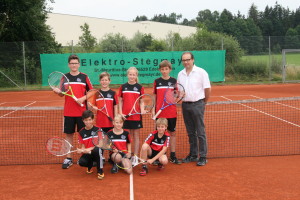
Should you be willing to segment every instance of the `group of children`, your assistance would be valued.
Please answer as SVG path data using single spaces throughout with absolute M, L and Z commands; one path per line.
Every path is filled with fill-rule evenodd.
M 132 165 L 130 160 L 131 152 L 131 137 L 133 140 L 133 151 L 135 155 L 139 155 L 141 159 L 146 161 L 143 165 L 139 175 L 143 176 L 148 173 L 148 164 L 158 164 L 158 169 L 162 169 L 168 163 L 168 159 L 166 155 L 167 149 L 170 145 L 170 162 L 177 164 L 182 164 L 176 157 L 175 151 L 176 141 L 175 129 L 177 116 L 176 105 L 169 106 L 161 112 L 156 121 L 156 130 L 149 134 L 141 148 L 139 142 L 140 141 L 139 134 L 140 130 L 143 126 L 141 115 L 133 115 L 127 118 L 124 118 L 130 111 L 135 101 L 139 96 L 144 94 L 144 87 L 138 83 L 138 70 L 134 67 L 130 67 L 127 71 L 128 82 L 121 85 L 117 93 L 109 88 L 111 79 L 109 73 L 106 72 L 100 73 L 99 80 L 101 87 L 99 90 L 105 99 L 107 111 L 114 121 L 111 121 L 106 115 L 101 112 L 96 112 L 96 123 L 94 123 L 94 114 L 88 106 L 82 107 L 77 103 L 86 103 L 87 93 L 93 87 L 87 75 L 79 71 L 80 63 L 80 58 L 76 55 L 70 55 L 68 59 L 69 73 L 65 74 L 68 77 L 75 96 L 79 99 L 76 103 L 72 97 L 65 96 L 64 115 L 64 132 L 68 141 L 73 144 L 73 136 L 76 131 L 74 127 L 77 127 L 79 146 L 77 152 L 82 155 L 77 163 L 81 166 L 87 167 L 87 173 L 92 173 L 93 162 L 97 164 L 98 179 L 104 179 L 103 164 L 103 150 L 94 146 L 91 140 L 92 136 L 100 129 L 107 134 L 119 151 L 112 151 L 109 154 L 109 160 L 114 164 L 111 169 L 111 173 L 118 173 L 118 167 L 116 164 L 122 162 L 122 166 Z M 155 108 L 152 112 L 153 116 L 163 105 L 164 92 L 168 86 L 177 82 L 175 78 L 169 76 L 172 69 L 170 61 L 165 60 L 160 63 L 159 68 L 162 76 L 154 81 L 153 88 L 153 94 L 155 97 Z M 71 154 L 68 154 L 62 165 L 62 169 L 68 169 L 73 163 Z M 132 174 L 132 168 L 126 166 L 125 170 L 128 174 Z M 119 153 L 120 151 L 125 152 L 124 155 Z M 59 92 L 58 96 L 63 96 Z

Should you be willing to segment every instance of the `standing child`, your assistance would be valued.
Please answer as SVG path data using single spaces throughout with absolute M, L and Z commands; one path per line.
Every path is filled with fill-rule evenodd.
M 156 122 L 156 130 L 149 134 L 149 135 L 146 139 L 144 144 L 142 146 L 140 154 L 140 158 L 144 160 L 147 160 L 147 163 L 142 165 L 142 169 L 140 173 L 141 176 L 145 176 L 148 172 L 148 169 L 147 164 L 151 164 L 155 161 L 157 160 L 159 161 L 158 168 L 160 170 L 164 168 L 164 167 L 168 162 L 168 160 L 166 154 L 169 143 L 170 137 L 168 132 L 166 131 L 168 126 L 168 122 L 166 118 L 158 118 Z
M 77 153 L 82 153 L 82 155 L 79 160 L 78 163 L 80 166 L 87 167 L 87 169 L 86 173 L 89 174 L 93 173 L 92 169 L 93 165 L 93 161 L 97 163 L 97 167 L 98 179 L 102 180 L 104 178 L 103 165 L 102 153 L 102 149 L 94 146 L 92 142 L 92 138 L 96 133 L 99 129 L 99 128 L 93 125 L 94 121 L 94 115 L 92 111 L 88 110 L 87 110 L 83 112 L 82 117 L 85 127 L 80 130 L 79 133 L 78 139 L 80 146 L 78 150 L 77 149 Z
M 111 173 L 117 173 L 118 171 L 118 167 L 116 164 L 122 165 L 126 173 L 130 174 L 132 173 L 132 169 L 131 165 L 132 165 L 131 161 L 129 159 L 131 156 L 131 142 L 129 132 L 123 129 L 123 125 L 124 121 L 123 117 L 120 115 L 116 115 L 113 121 L 114 128 L 110 131 L 107 134 L 110 139 L 113 143 L 116 148 L 112 151 L 110 153 L 110 159 L 113 163 L 113 166 L 111 170 Z M 121 152 L 123 153 L 118 153 Z
M 172 69 L 171 63 L 167 60 L 163 60 L 159 65 L 159 71 L 161 72 L 162 76 L 154 81 L 153 88 L 153 94 L 155 95 L 156 107 L 155 112 L 159 111 L 162 106 L 164 98 L 165 90 L 169 87 L 167 86 L 173 85 L 177 83 L 176 79 L 172 77 L 170 77 L 170 73 Z M 168 125 L 167 129 L 170 135 L 170 162 L 177 164 L 181 164 L 181 162 L 177 159 L 175 151 L 176 149 L 176 135 L 175 131 L 176 127 L 177 115 L 176 105 L 172 105 L 168 107 L 167 107 L 159 114 L 157 118 L 166 118 L 168 121 Z M 153 111 L 153 116 L 154 114 L 154 109 Z
M 112 120 L 118 112 L 118 100 L 116 92 L 110 89 L 109 86 L 111 81 L 110 76 L 111 75 L 107 72 L 102 72 L 99 77 L 99 80 L 101 87 L 100 91 L 104 98 L 105 98 L 106 106 L 107 111 Z M 97 112 L 96 125 L 96 126 L 101 127 L 101 129 L 105 132 L 107 132 L 113 128 L 113 126 L 112 121 L 110 121 L 108 117 L 103 113 L 99 111 Z
M 82 113 L 86 110 L 86 106 L 80 107 L 82 106 L 78 105 L 84 103 L 86 99 L 86 92 L 92 89 L 92 85 L 87 75 L 79 71 L 80 63 L 79 57 L 76 55 L 70 55 L 68 58 L 68 67 L 70 68 L 70 72 L 64 75 L 68 78 L 74 94 L 78 99 L 76 103 L 72 97 L 65 95 L 64 113 L 64 132 L 66 135 L 66 140 L 73 146 L 73 136 L 76 131 L 75 129 L 77 125 L 77 132 L 83 128 L 84 124 L 82 120 Z M 73 163 L 72 158 L 72 154 L 67 154 L 66 158 L 63 162 L 62 167 L 64 169 L 68 169 Z M 53 92 L 57 93 L 60 97 L 64 96 L 62 93 Z
M 144 87 L 138 83 L 138 70 L 134 67 L 130 67 L 127 71 L 128 82 L 122 85 L 119 89 L 119 112 L 123 117 L 125 120 L 125 117 L 131 110 L 136 100 L 139 96 L 144 94 Z M 136 156 L 139 152 L 139 128 L 143 128 L 141 115 L 133 115 L 129 117 L 125 121 L 124 125 L 124 129 L 128 129 L 130 133 L 130 134 L 134 139 L 134 153 Z M 141 105 L 144 102 L 140 102 Z M 143 108 L 143 106 L 140 107 Z

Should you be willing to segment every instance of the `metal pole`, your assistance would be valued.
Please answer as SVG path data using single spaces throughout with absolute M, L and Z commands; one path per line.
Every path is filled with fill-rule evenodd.
M 25 52 L 25 42 L 24 41 L 22 42 L 23 46 L 23 67 L 24 71 L 23 69 L 24 73 L 24 89 L 26 89 L 27 82 L 26 79 L 26 67 Z
M 271 39 L 269 35 L 269 81 L 273 80 L 272 79 L 272 75 L 271 64 Z

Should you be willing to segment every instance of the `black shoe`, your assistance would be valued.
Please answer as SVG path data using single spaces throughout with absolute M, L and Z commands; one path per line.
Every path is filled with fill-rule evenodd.
M 188 155 L 186 158 L 182 159 L 182 161 L 183 163 L 196 162 L 198 161 L 196 156 L 194 156 Z
M 118 173 L 119 168 L 118 167 L 115 163 L 111 169 L 111 173 L 116 174 L 114 173 Z
M 202 166 L 206 165 L 207 161 L 208 162 L 206 158 L 207 157 L 200 157 L 199 160 L 196 165 L 198 166 Z
M 172 158 L 171 156 L 170 161 L 172 163 L 176 164 L 180 164 L 183 162 L 180 161 L 175 157 Z
M 157 166 L 159 164 L 159 160 L 155 160 L 152 164 L 152 165 Z

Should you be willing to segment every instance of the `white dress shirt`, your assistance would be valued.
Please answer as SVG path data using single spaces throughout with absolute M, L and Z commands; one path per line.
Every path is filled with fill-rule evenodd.
M 194 102 L 205 98 L 205 94 L 204 89 L 207 88 L 211 88 L 211 86 L 208 74 L 205 70 L 201 68 L 194 65 L 191 72 L 190 72 L 188 76 L 185 68 L 179 72 L 178 77 L 177 79 L 178 83 L 182 84 L 185 90 L 185 96 L 182 101 L 193 102 Z

